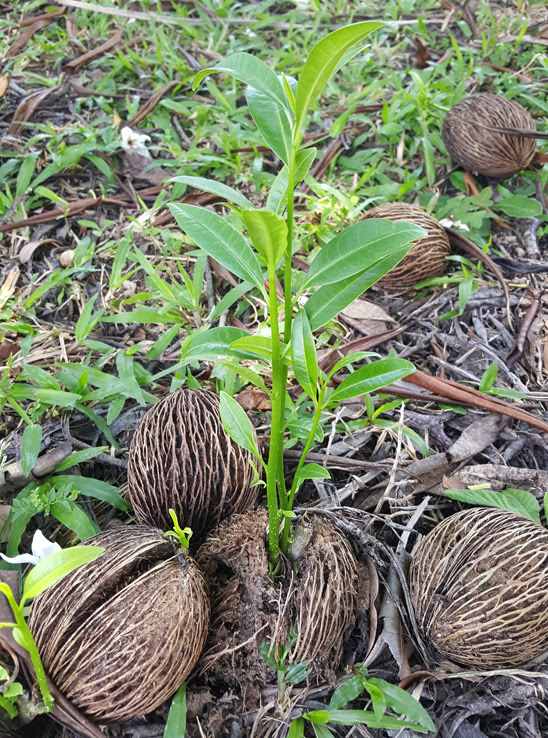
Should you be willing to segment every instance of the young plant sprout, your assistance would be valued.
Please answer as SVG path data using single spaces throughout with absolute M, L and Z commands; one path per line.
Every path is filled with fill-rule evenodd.
M 337 314 L 398 264 L 425 230 L 413 224 L 375 219 L 358 222 L 333 237 L 312 260 L 308 272 L 297 280 L 292 271 L 295 226 L 294 205 L 296 188 L 307 174 L 315 158 L 317 150 L 303 143 L 307 115 L 332 75 L 361 50 L 360 41 L 384 24 L 377 22 L 363 22 L 340 28 L 319 41 L 309 54 L 298 81 L 284 75 L 278 76 L 267 64 L 247 53 L 234 53 L 214 67 L 200 71 L 193 80 L 195 89 L 206 75 L 225 72 L 246 85 L 247 106 L 268 148 L 285 163 L 273 184 L 264 209 L 258 209 L 239 192 L 223 184 L 198 177 L 181 176 L 173 179 L 223 197 L 231 203 L 232 219 L 239 227 L 211 211 L 187 204 L 171 204 L 171 210 L 180 227 L 203 250 L 248 286 L 257 290 L 265 302 L 270 335 L 251 335 L 237 328 L 215 328 L 189 336 L 182 348 L 183 366 L 197 359 L 225 357 L 220 362 L 268 393 L 272 404 L 270 443 L 267 463 L 263 462 L 254 440 L 250 420 L 234 399 L 227 394 L 221 394 L 221 411 L 225 429 L 236 442 L 253 452 L 266 471 L 266 489 L 269 517 L 269 559 L 275 569 L 281 547 L 287 553 L 291 539 L 291 516 L 296 494 L 303 480 L 330 476 L 319 464 L 306 464 L 306 456 L 320 433 L 321 414 L 344 401 L 383 388 L 415 371 L 411 362 L 392 358 L 375 361 L 352 372 L 334 390 L 330 383 L 335 374 L 365 355 L 356 354 L 342 358 L 328 374 L 318 366 L 314 332 L 329 323 Z M 288 490 L 284 479 L 283 452 L 286 429 L 286 390 L 290 373 L 313 404 L 312 420 L 293 482 Z M 263 363 L 271 367 L 272 389 L 268 390 L 260 373 L 237 363 L 241 358 Z M 278 270 L 283 274 L 283 299 L 278 298 L 276 287 Z M 240 232 L 243 225 L 247 231 L 247 238 Z
M 43 592 L 67 574 L 84 564 L 95 559 L 103 552 L 102 548 L 91 546 L 78 546 L 70 549 L 62 550 L 59 545 L 46 539 L 42 532 L 37 530 L 32 541 L 32 555 L 24 554 L 14 557 L 7 557 L 1 553 L 2 558 L 11 563 L 17 564 L 28 563 L 34 564 L 24 582 L 22 596 L 18 603 L 9 585 L 0 581 L 0 592 L 7 598 L 16 622 L 0 622 L 0 628 L 5 627 L 13 628 L 13 635 L 17 643 L 28 651 L 35 671 L 38 684 L 44 703 L 45 711 L 49 712 L 53 709 L 54 701 L 48 686 L 46 676 L 34 638 L 26 622 L 24 612 L 26 603 Z

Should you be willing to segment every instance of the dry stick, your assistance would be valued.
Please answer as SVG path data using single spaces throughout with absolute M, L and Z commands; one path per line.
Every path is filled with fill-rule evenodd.
M 524 349 L 526 338 L 540 307 L 540 298 L 536 296 L 530 306 L 524 318 L 518 334 L 511 348 L 510 353 L 507 359 L 507 366 L 510 368 L 521 355 Z
M 390 493 L 396 484 L 396 475 L 398 470 L 402 444 L 403 427 L 404 417 L 405 405 L 402 401 L 400 408 L 400 413 L 398 425 L 397 445 L 396 447 L 395 456 L 389 476 L 388 483 L 374 510 L 374 514 L 379 514 L 384 503 L 388 498 Z

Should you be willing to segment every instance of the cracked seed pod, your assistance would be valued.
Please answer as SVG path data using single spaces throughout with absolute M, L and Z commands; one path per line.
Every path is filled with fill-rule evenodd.
M 251 486 L 254 475 L 250 453 L 232 441 L 222 426 L 219 397 L 215 393 L 199 389 L 181 389 L 158 402 L 145 414 L 133 436 L 129 452 L 128 469 L 129 498 L 139 522 L 157 526 L 165 530 L 171 528 L 170 508 L 174 510 L 182 527 L 189 526 L 195 536 L 194 541 L 232 513 L 245 511 L 251 508 L 256 498 L 256 488 Z
M 195 563 L 183 553 L 178 553 L 175 544 L 159 530 L 137 525 L 112 529 L 86 540 L 84 544 L 104 547 L 105 551 L 98 558 L 70 573 L 33 601 L 29 623 L 46 671 L 59 690 L 91 720 L 101 724 L 115 723 L 140 717 L 156 708 L 173 695 L 193 669 L 203 647 L 209 622 L 209 603 L 202 574 Z
M 514 667 L 533 659 L 548 649 L 548 531 L 525 517 L 499 509 L 480 507 L 463 511 L 447 518 L 430 532 L 421 543 L 412 562 L 410 573 L 410 592 L 419 628 L 427 640 L 442 655 L 459 664 L 478 669 Z
M 386 203 L 369 210 L 361 219 L 382 218 L 395 222 L 405 221 L 413 223 L 425 229 L 428 235 L 417 240 L 412 248 L 399 264 L 377 283 L 373 287 L 384 292 L 392 293 L 407 290 L 423 280 L 441 276 L 445 273 L 447 265 L 447 257 L 450 253 L 450 246 L 448 238 L 443 228 L 434 217 L 417 207 L 403 203 Z
M 481 93 L 464 99 L 455 105 L 447 115 L 443 123 L 442 136 L 446 148 L 454 162 L 474 173 L 502 179 L 508 177 L 528 167 L 534 158 L 536 150 L 536 143 L 534 138 L 504 132 L 496 129 L 513 128 L 531 132 L 536 130 L 535 122 L 527 110 L 517 102 L 491 93 Z

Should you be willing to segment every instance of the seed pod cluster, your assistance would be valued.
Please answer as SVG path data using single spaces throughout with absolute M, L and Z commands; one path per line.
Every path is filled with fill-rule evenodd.
M 514 667 L 529 661 L 548 649 L 548 531 L 525 517 L 498 509 L 478 507 L 452 515 L 434 528 L 419 545 L 410 570 L 410 590 L 418 625 L 426 639 L 439 653 L 453 661 L 468 667 L 483 669 Z
M 98 558 L 67 575 L 34 600 L 29 623 L 46 671 L 60 691 L 92 721 L 107 724 L 136 718 L 156 708 L 175 693 L 195 665 L 204 644 L 209 620 L 209 603 L 202 574 L 193 561 L 177 551 L 174 543 L 159 530 L 137 525 L 117 528 L 94 536 L 84 543 L 106 549 Z
M 384 277 L 376 283 L 375 288 L 381 291 L 391 293 L 403 291 L 411 288 L 420 281 L 443 275 L 446 271 L 447 263 L 446 256 L 450 255 L 450 246 L 448 238 L 443 228 L 433 216 L 413 205 L 402 203 L 387 203 L 369 210 L 363 217 L 364 219 L 375 218 L 384 218 L 393 222 L 405 221 L 413 223 L 427 230 L 427 235 L 417 240 L 412 248 L 400 263 Z
M 480 174 L 495 178 L 506 178 L 528 167 L 535 156 L 536 146 L 535 139 L 501 131 L 496 129 L 512 128 L 535 132 L 535 122 L 527 110 L 517 102 L 491 93 L 481 93 L 461 100 L 448 113 L 443 123 L 442 136 L 445 145 L 454 162 L 476 174 Z
M 251 454 L 231 440 L 222 425 L 219 407 L 219 398 L 215 393 L 199 389 L 182 389 L 161 400 L 146 413 L 133 436 L 129 453 L 128 470 L 129 496 L 138 521 L 168 530 L 172 524 L 168 509 L 174 510 L 181 525 L 190 526 L 197 539 L 230 514 L 246 510 L 253 506 L 257 488 L 251 487 L 254 471 L 250 463 Z

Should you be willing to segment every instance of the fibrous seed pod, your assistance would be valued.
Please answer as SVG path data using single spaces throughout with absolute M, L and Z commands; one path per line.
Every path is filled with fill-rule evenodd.
M 548 531 L 528 518 L 499 509 L 479 507 L 460 512 L 447 518 L 430 532 L 419 545 L 410 569 L 410 591 L 418 625 L 426 639 L 442 655 L 459 664 L 478 669 L 514 667 L 533 659 L 548 649 Z
M 411 288 L 420 281 L 444 275 L 447 267 L 447 257 L 450 253 L 450 246 L 448 238 L 443 228 L 434 217 L 417 207 L 406 203 L 385 203 L 366 212 L 362 219 L 377 218 L 383 218 L 395 222 L 405 221 L 413 223 L 427 230 L 427 236 L 418 239 L 402 261 L 385 276 L 374 285 L 375 289 L 390 293 L 403 291 Z
M 120 527 L 99 534 L 85 541 L 85 545 L 96 545 L 106 549 L 98 558 L 70 573 L 35 599 L 32 605 L 29 625 L 47 673 L 64 696 L 94 722 L 106 724 L 130 720 L 148 713 L 173 695 L 192 670 L 202 650 L 209 622 L 209 602 L 202 574 L 195 563 L 183 553 L 178 553 L 172 539 L 166 539 L 160 530 L 138 525 Z
M 535 156 L 536 146 L 535 138 L 497 130 L 508 128 L 534 132 L 536 128 L 534 120 L 526 109 L 515 101 L 490 93 L 481 93 L 461 100 L 448 113 L 443 123 L 442 136 L 445 145 L 454 162 L 476 174 L 480 174 L 495 178 L 506 178 L 528 167 Z
M 252 507 L 256 497 L 256 488 L 251 486 L 254 475 L 251 454 L 231 440 L 221 424 L 219 397 L 215 393 L 200 389 L 181 389 L 161 400 L 145 414 L 133 436 L 129 452 L 128 467 L 129 498 L 139 522 L 167 529 L 171 527 L 170 508 L 174 510 L 181 525 L 191 527 L 196 540 L 230 514 L 244 511 Z

